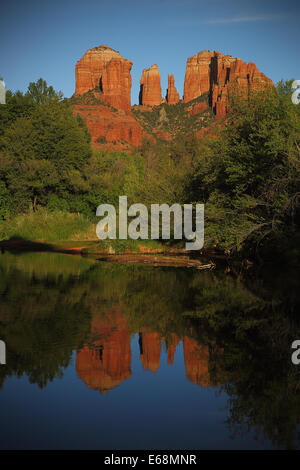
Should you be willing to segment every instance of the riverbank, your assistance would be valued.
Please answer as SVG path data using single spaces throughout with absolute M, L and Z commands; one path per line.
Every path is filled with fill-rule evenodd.
M 96 235 L 95 230 L 96 223 L 94 223 L 81 214 L 68 213 L 61 211 L 51 212 L 44 208 L 38 208 L 38 210 L 16 216 L 0 223 L 0 250 L 14 253 L 31 252 L 53 252 L 87 256 L 111 262 L 144 264 L 195 267 L 202 270 L 204 265 L 209 268 L 214 267 L 212 260 L 227 261 L 228 257 L 225 253 L 215 249 L 191 251 L 186 250 L 184 240 L 123 240 L 115 239 L 99 240 Z
M 84 256 L 91 256 L 103 261 L 116 263 L 137 264 L 145 264 L 157 266 L 192 267 L 199 269 L 213 269 L 216 264 L 212 261 L 208 261 L 207 256 L 212 255 L 214 258 L 213 253 L 200 252 L 196 255 L 180 247 L 171 247 L 158 242 L 149 241 L 149 243 L 133 241 L 130 247 L 127 246 L 123 251 L 118 244 L 118 240 L 106 240 L 66 241 L 47 243 L 40 241 L 32 241 L 19 238 L 0 241 L 0 249 L 2 253 L 6 251 L 15 253 L 30 252 L 48 252 L 79 255 Z

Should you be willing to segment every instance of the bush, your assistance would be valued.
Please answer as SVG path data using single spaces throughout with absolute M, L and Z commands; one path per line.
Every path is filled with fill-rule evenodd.
M 47 205 L 47 209 L 51 212 L 58 211 L 66 211 L 66 213 L 69 209 L 69 205 L 67 201 L 61 198 L 55 194 L 51 194 L 49 197 Z

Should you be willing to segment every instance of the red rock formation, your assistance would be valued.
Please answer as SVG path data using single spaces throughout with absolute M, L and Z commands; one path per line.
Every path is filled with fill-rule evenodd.
M 273 86 L 273 82 L 257 69 L 256 65 L 250 61 L 248 65 L 239 58 L 235 59 L 230 56 L 224 56 L 220 53 L 216 53 L 215 58 L 215 70 L 216 82 L 213 83 L 212 92 L 212 106 L 216 115 L 221 117 L 225 116 L 228 110 L 228 94 L 230 90 L 235 88 L 237 92 L 246 97 L 250 91 L 262 89 L 265 86 Z
M 96 338 L 90 346 L 86 346 L 76 353 L 76 371 L 79 378 L 90 388 L 105 393 L 109 390 L 117 386 L 123 381 L 131 377 L 131 359 L 130 336 L 126 327 L 126 322 L 124 316 L 119 313 L 113 313 L 104 318 L 100 315 L 94 319 L 91 331 L 91 338 Z
M 199 114 L 208 109 L 209 109 L 209 101 L 207 100 L 196 103 L 192 106 L 192 108 L 189 113 L 191 116 Z
M 146 137 L 153 140 L 153 136 L 149 136 L 146 132 L 136 120 L 131 113 L 117 112 L 113 112 L 109 107 L 102 105 L 91 105 L 84 104 L 80 105 L 75 105 L 73 109 L 75 115 L 79 113 L 85 121 L 92 138 L 92 144 L 96 147 L 100 147 L 107 143 L 111 144 L 116 142 L 136 146 L 140 146 L 144 138 Z
M 196 55 L 188 59 L 187 63 L 184 87 L 184 102 L 187 102 L 208 92 L 210 96 L 210 103 L 212 108 L 217 116 L 224 116 L 228 109 L 228 91 L 235 86 L 241 92 L 246 95 L 251 90 L 256 90 L 266 85 L 273 85 L 272 81 L 259 71 L 251 61 L 248 65 L 239 58 L 224 55 L 218 52 L 202 51 Z
M 89 50 L 76 64 L 76 90 L 73 98 L 74 114 L 80 113 L 85 120 L 92 138 L 92 144 L 96 147 L 103 147 L 107 150 L 121 150 L 127 152 L 132 152 L 133 148 L 141 145 L 144 138 L 151 140 L 160 139 L 171 141 L 180 129 L 180 123 L 173 132 L 165 128 L 161 112 L 156 123 L 147 124 L 147 120 L 139 119 L 139 123 L 130 111 L 131 68 L 133 64 L 128 60 L 123 58 L 119 53 L 104 45 Z M 236 88 L 245 96 L 252 90 L 256 90 L 266 85 L 272 85 L 272 81 L 260 72 L 252 62 L 246 64 L 240 58 L 224 55 L 215 51 L 202 51 L 187 60 L 183 101 L 190 103 L 183 111 L 193 116 L 203 113 L 207 109 L 211 108 L 218 117 L 224 117 L 228 111 L 228 96 L 231 91 Z M 140 106 L 135 107 L 140 111 L 152 111 L 151 107 L 162 103 L 175 104 L 179 102 L 179 95 L 174 84 L 174 76 L 169 73 L 166 100 L 162 99 L 161 93 L 160 74 L 156 64 L 144 70 L 140 82 Z M 201 136 L 205 134 L 206 129 L 195 130 L 195 135 Z M 204 94 L 202 100 L 192 101 Z M 199 117 L 197 122 L 204 121 L 205 117 Z M 95 90 L 91 93 L 84 94 L 90 90 Z
M 186 373 L 188 379 L 193 382 L 199 385 L 204 386 L 210 386 L 210 377 L 208 369 L 209 356 L 209 352 L 207 346 L 203 346 L 198 344 L 194 339 L 188 337 L 184 337 L 183 340 L 184 357 Z
M 186 71 L 184 85 L 184 92 L 183 101 L 187 102 L 193 99 L 202 95 L 210 90 L 210 76 L 211 60 L 215 53 L 208 51 L 202 51 L 197 54 L 187 59 Z
M 142 364 L 144 370 L 149 370 L 156 373 L 159 367 L 160 363 L 161 339 L 158 333 L 153 332 L 149 332 L 146 330 L 140 332 L 139 337 L 140 353 L 140 357 Z
M 160 78 L 160 74 L 156 63 L 154 65 L 147 69 L 143 70 L 141 79 L 140 80 L 140 87 L 139 104 L 142 105 L 153 106 L 162 104 L 162 96 Z
M 171 105 L 171 104 L 175 104 L 179 102 L 180 98 L 179 94 L 176 89 L 174 82 L 174 78 L 173 74 L 168 74 L 168 87 L 166 97 L 166 102 Z
M 77 62 L 75 71 L 76 79 L 76 84 L 75 95 L 81 95 L 94 88 L 99 87 L 102 97 L 102 101 L 111 105 L 118 109 L 130 110 L 131 101 L 130 97 L 131 89 L 131 72 L 132 62 L 124 58 L 116 51 L 105 45 L 100 46 L 88 50 L 81 59 Z

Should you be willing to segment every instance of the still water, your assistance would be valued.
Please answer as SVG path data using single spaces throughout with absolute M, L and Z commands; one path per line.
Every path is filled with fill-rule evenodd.
M 299 276 L 294 273 L 240 273 L 222 267 L 213 271 L 199 271 L 193 268 L 156 267 L 107 263 L 79 256 L 50 253 L 17 253 L 0 253 L 0 339 L 6 343 L 6 365 L 0 365 L 0 449 L 258 449 L 299 448 L 300 398 L 300 368 L 291 363 L 291 343 L 300 336 L 298 317 L 300 301 Z

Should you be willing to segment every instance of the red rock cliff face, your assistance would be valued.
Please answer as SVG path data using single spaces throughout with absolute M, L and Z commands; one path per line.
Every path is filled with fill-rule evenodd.
M 184 88 L 184 101 L 187 102 L 208 92 L 210 96 L 210 105 L 217 116 L 224 116 L 228 110 L 228 91 L 235 86 L 245 95 L 251 90 L 256 90 L 266 85 L 271 86 L 273 85 L 272 81 L 259 71 L 253 62 L 247 64 L 238 58 L 222 54 L 216 51 L 212 52 L 208 51 L 202 51 L 187 60 Z
M 228 94 L 231 88 L 236 87 L 237 91 L 246 97 L 251 90 L 257 90 L 261 89 L 265 86 L 273 86 L 273 82 L 257 69 L 256 65 L 250 61 L 248 65 L 239 58 L 235 59 L 229 56 L 224 56 L 217 52 L 214 61 L 214 74 L 216 77 L 216 82 L 213 83 L 212 92 L 212 106 L 217 116 L 225 116 L 228 110 Z
M 141 79 L 140 80 L 140 87 L 139 104 L 142 105 L 153 106 L 158 105 L 162 103 L 162 95 L 160 78 L 160 74 L 156 63 L 148 69 L 143 70 Z
M 168 87 L 166 96 L 166 100 L 168 104 L 175 104 L 179 102 L 180 98 L 179 94 L 176 89 L 174 82 L 174 78 L 173 74 L 168 74 Z
M 129 110 L 131 105 L 130 92 L 131 94 L 131 72 L 132 62 L 124 58 L 116 51 L 104 45 L 88 50 L 81 59 L 77 62 L 75 71 L 76 79 L 76 84 L 75 95 L 82 94 L 99 86 L 102 97 L 102 101 L 113 106 L 118 109 Z
M 128 152 L 134 151 L 133 147 L 140 146 L 145 138 L 152 140 L 159 138 L 170 141 L 177 135 L 162 128 L 161 112 L 159 120 L 150 131 L 141 118 L 136 119 L 137 114 L 131 113 L 130 100 L 132 62 L 124 58 L 116 51 L 107 46 L 103 45 L 98 47 L 88 50 L 76 65 L 76 89 L 74 97 L 74 114 L 80 113 L 85 120 L 92 138 L 92 143 L 95 147 L 104 148 L 108 151 L 117 150 Z M 253 62 L 247 64 L 240 59 L 213 51 L 202 51 L 187 60 L 183 102 L 190 102 L 184 111 L 193 117 L 210 109 L 219 117 L 224 117 L 228 111 L 228 97 L 231 90 L 235 88 L 245 96 L 252 90 L 256 90 L 266 85 L 273 85 L 272 81 L 259 71 Z M 156 64 L 148 69 L 144 69 L 140 82 L 140 94 L 139 98 L 140 106 L 135 106 L 138 111 L 152 111 L 152 107 L 165 102 L 173 106 L 181 100 L 174 84 L 174 76 L 169 73 L 166 100 L 162 99 L 159 69 Z M 195 135 L 202 137 L 206 131 L 204 127 L 202 130 L 195 131 Z M 90 94 L 84 95 L 90 90 L 94 90 L 92 95 L 98 99 L 92 101 Z M 203 95 L 203 100 L 191 101 Z
M 183 101 L 187 102 L 193 99 L 202 95 L 210 90 L 210 77 L 211 61 L 214 53 L 209 51 L 202 51 L 197 54 L 187 59 L 186 71 L 184 85 L 184 92 Z
M 121 110 L 117 112 L 113 112 L 109 107 L 102 105 L 92 105 L 83 104 L 74 106 L 74 114 L 80 114 L 86 123 L 92 139 L 92 143 L 94 147 L 102 147 L 104 141 L 106 146 L 117 143 L 119 146 L 118 150 L 126 149 L 124 146 L 125 143 L 135 146 L 140 146 L 143 140 L 147 136 L 146 132 L 135 119 L 131 113 L 127 113 Z
M 131 359 L 130 336 L 126 328 L 126 324 L 124 316 L 119 313 L 113 313 L 104 318 L 100 316 L 95 319 L 92 325 L 91 338 L 97 338 L 90 347 L 86 346 L 76 353 L 76 371 L 79 378 L 90 388 L 105 393 L 109 390 L 117 386 L 123 381 L 131 377 Z

